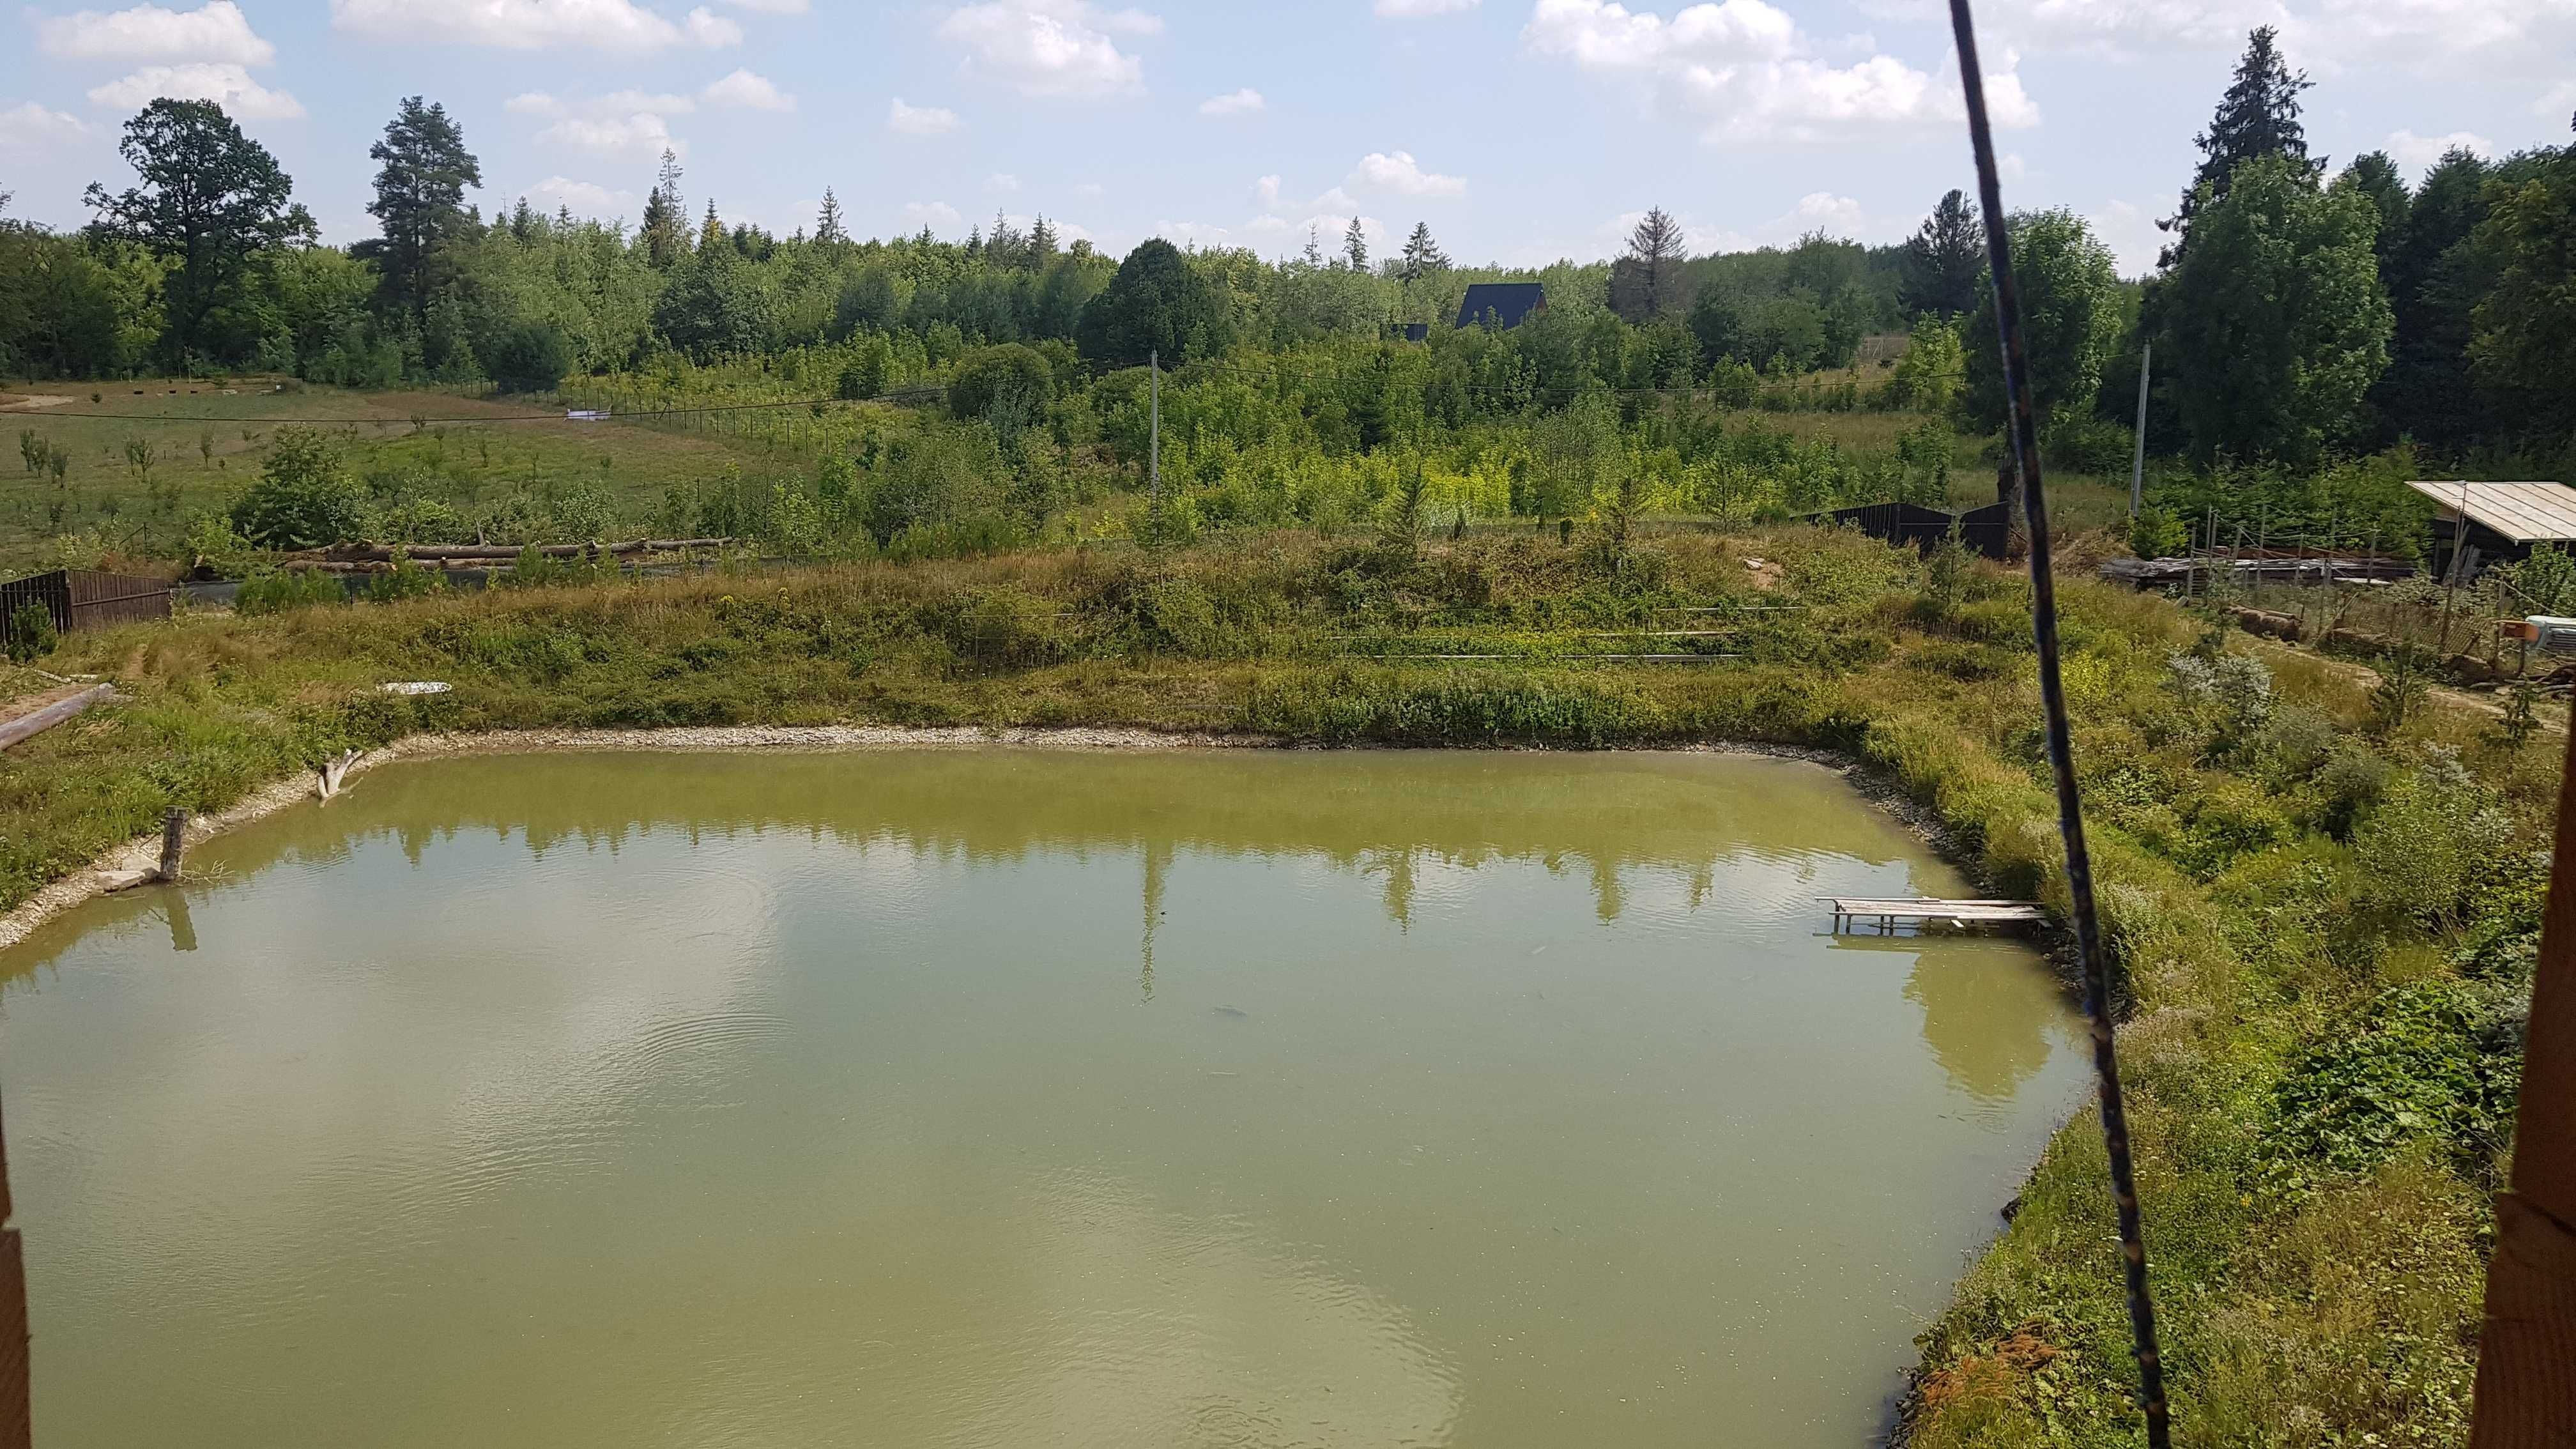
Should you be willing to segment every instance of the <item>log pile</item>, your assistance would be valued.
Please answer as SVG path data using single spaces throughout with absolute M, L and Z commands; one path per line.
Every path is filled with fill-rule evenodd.
M 285 561 L 286 569 L 334 573 L 372 573 L 390 569 L 398 555 L 416 566 L 442 568 L 493 568 L 511 566 L 523 553 L 532 552 L 547 558 L 595 560 L 603 558 L 625 559 L 727 547 L 736 541 L 731 537 L 537 545 L 424 544 L 371 547 L 345 547 L 310 553 Z

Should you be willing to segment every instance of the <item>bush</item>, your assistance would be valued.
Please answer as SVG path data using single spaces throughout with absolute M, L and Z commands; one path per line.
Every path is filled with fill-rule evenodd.
M 8 657 L 12 663 L 23 666 L 51 652 L 60 640 L 51 610 L 44 604 L 33 599 L 22 602 L 9 617 L 6 644 Z
M 316 605 L 346 603 L 349 594 L 337 576 L 312 569 L 259 572 L 242 581 L 233 604 L 238 613 L 254 615 Z
M 2509 1010 L 2485 987 L 2448 980 L 2403 986 L 2384 993 L 2358 1022 L 2328 1033 L 2293 1065 L 2275 1091 L 2273 1128 L 2263 1138 L 2269 1185 L 2296 1193 L 2330 1174 L 2366 1172 L 2391 1159 L 2412 1142 L 2429 1139 L 2473 1161 L 2492 1153 L 2510 1130 L 2519 1086 L 2519 1048 Z
M 229 513 L 239 535 L 260 547 L 287 550 L 323 547 L 363 539 L 367 525 L 368 496 L 364 486 L 346 472 L 338 449 L 318 430 L 292 426 L 279 429 L 261 479 L 236 500 Z
M 415 564 L 403 550 L 396 550 L 390 570 L 369 575 L 365 594 L 370 602 L 388 603 L 442 591 L 445 585 L 444 573 Z
M 953 415 L 961 420 L 986 418 L 1001 410 L 1025 421 L 1041 415 L 1052 391 L 1052 377 L 1044 358 L 1028 346 L 1012 343 L 980 349 L 963 362 L 949 388 L 949 404 Z
M 2143 508 L 2131 525 L 2129 547 L 2139 559 L 2178 557 L 2190 544 L 2189 528 L 2168 512 L 2158 508 Z
M 485 361 L 486 371 L 505 393 L 531 393 L 553 391 L 574 366 L 572 341 L 562 330 L 546 323 L 524 323 L 506 332 Z

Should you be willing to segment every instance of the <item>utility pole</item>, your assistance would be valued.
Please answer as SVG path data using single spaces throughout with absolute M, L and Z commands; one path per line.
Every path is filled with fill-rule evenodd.
M 2133 521 L 2138 517 L 2142 508 L 2143 482 L 2143 466 L 2147 429 L 2147 411 L 2152 350 L 2152 341 L 2143 344 L 2137 399 L 2132 486 L 2129 512 Z
M 1160 493 L 1159 478 L 1159 370 L 1158 351 L 1149 351 L 1149 505 L 1158 510 Z

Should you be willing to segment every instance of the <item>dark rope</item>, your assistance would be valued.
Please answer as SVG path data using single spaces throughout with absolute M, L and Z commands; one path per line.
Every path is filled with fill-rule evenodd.
M 2066 856 L 2068 884 L 2099 1088 L 2101 1122 L 2109 1164 L 2148 1442 L 2152 1449 L 2169 1449 L 2169 1424 L 2126 1117 L 2117 1063 L 2107 964 L 2103 951 L 2061 675 L 2051 546 L 2020 310 L 1969 1 L 1949 0 L 1979 184 L 2000 334 L 2003 374 L 2011 411 L 2009 435 L 2022 486 L 2028 528 L 2034 631 L 2049 753 Z

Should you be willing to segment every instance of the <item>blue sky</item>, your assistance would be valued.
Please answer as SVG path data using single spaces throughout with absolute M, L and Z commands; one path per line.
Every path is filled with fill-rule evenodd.
M 127 182 L 114 150 L 118 123 L 155 93 L 217 97 L 282 159 L 331 242 L 369 235 L 366 146 L 407 93 L 444 102 L 482 160 L 486 210 L 519 196 L 604 217 L 635 217 L 663 144 L 681 151 L 689 203 L 786 232 L 807 225 L 827 183 L 862 236 L 1043 215 L 1115 252 L 1149 235 L 1290 253 L 1314 225 L 1330 249 L 1354 214 L 1382 248 L 1422 220 L 1458 259 L 1526 263 L 1609 255 L 1637 213 L 1659 204 L 1681 217 L 1696 251 L 1784 241 L 1814 227 L 1876 243 L 1900 238 L 1969 167 L 1940 0 L 1750 0 L 1629 7 L 1603 0 L 1311 0 L 1302 4 L 1002 0 L 924 5 L 765 0 L 171 0 L 120 9 L 42 1 L 19 10 L 0 58 L 0 183 L 19 217 L 76 226 L 87 181 Z M 2416 173 L 2452 141 L 2495 153 L 2565 141 L 2576 104 L 2576 0 L 1986 0 L 1978 8 L 2011 206 L 2064 206 L 2090 217 L 2129 273 L 2143 270 L 2248 26 L 2279 24 L 2291 62 L 2310 71 L 2310 146 L 2335 158 L 2387 148 Z

